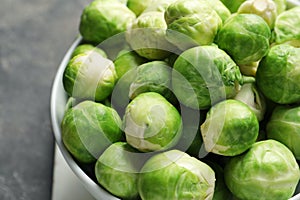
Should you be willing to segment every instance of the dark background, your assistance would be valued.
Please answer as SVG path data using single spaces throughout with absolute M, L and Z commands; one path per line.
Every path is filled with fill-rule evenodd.
M 0 200 L 46 200 L 51 198 L 54 139 L 51 128 L 49 107 L 52 82 L 59 64 L 70 45 L 78 34 L 78 26 L 82 9 L 91 1 L 85 0 L 1 0 L 0 11 Z

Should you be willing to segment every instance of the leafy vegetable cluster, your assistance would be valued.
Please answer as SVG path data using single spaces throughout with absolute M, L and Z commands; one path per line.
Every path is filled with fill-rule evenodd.
M 95 0 L 83 9 L 79 29 L 82 39 L 81 44 L 74 49 L 63 75 L 63 86 L 69 98 L 61 125 L 62 137 L 65 146 L 82 168 L 93 172 L 91 176 L 102 187 L 115 196 L 122 199 L 165 200 L 197 199 L 206 200 L 236 199 L 245 200 L 285 200 L 293 196 L 300 178 L 299 162 L 300 152 L 300 6 L 288 7 L 285 0 L 241 0 L 237 1 L 217 0 Z

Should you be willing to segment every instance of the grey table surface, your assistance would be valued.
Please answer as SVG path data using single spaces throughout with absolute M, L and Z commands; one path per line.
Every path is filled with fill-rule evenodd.
M 54 139 L 52 134 L 49 110 L 50 94 L 52 83 L 58 66 L 64 54 L 78 34 L 78 26 L 82 9 L 91 1 L 83 0 L 1 0 L 0 11 L 0 200 L 44 200 L 51 199 Z

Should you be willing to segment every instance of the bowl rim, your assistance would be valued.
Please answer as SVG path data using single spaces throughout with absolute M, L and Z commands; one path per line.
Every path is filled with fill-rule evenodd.
M 67 95 L 62 89 L 62 79 L 65 68 L 71 57 L 72 53 L 77 46 L 82 42 L 82 36 L 77 36 L 70 47 L 67 51 L 58 67 L 52 86 L 50 100 L 50 115 L 52 127 L 53 134 L 57 145 L 68 165 L 76 176 L 82 181 L 83 185 L 96 199 L 103 200 L 120 200 L 108 192 L 92 180 L 79 166 L 74 160 L 70 153 L 68 152 L 63 143 L 61 135 L 61 130 L 60 125 L 62 116 L 64 109 L 60 104 L 67 100 Z M 62 92 L 64 92 L 64 96 L 62 96 Z

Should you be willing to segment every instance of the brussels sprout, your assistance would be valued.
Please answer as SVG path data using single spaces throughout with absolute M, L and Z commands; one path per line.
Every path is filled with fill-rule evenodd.
M 284 145 L 274 140 L 266 140 L 255 143 L 245 154 L 231 158 L 224 171 L 225 178 L 225 182 L 231 192 L 240 199 L 247 200 L 270 200 L 279 199 L 277 200 L 289 199 L 293 194 L 300 177 L 299 167 L 291 151 Z
M 102 57 L 107 58 L 106 52 L 101 49 L 90 44 L 82 44 L 78 46 L 77 46 L 73 52 L 71 56 L 71 58 L 72 58 L 80 54 L 89 53 L 93 53 L 94 51 L 100 54 Z
M 182 50 L 185 50 L 192 47 L 200 45 L 207 45 L 212 44 L 217 33 L 222 24 L 222 20 L 214 10 L 210 6 L 206 1 L 202 0 L 177 0 L 169 5 L 166 10 L 165 15 L 165 19 L 168 27 L 167 32 L 167 39 Z
M 68 95 L 74 97 L 78 98 L 82 98 L 95 99 L 96 101 L 100 101 L 106 99 L 111 93 L 115 84 L 117 77 L 113 62 L 110 60 L 103 57 L 98 52 L 94 51 L 92 53 L 86 54 L 80 54 L 72 58 L 65 69 L 63 76 L 63 82 L 64 88 Z
M 296 159 L 300 160 L 300 145 L 299 147 L 300 141 L 300 107 L 298 106 L 278 106 L 274 110 L 270 119 L 268 122 L 267 127 L 267 137 L 271 139 L 274 139 L 286 145 L 293 153 L 296 158 Z
M 258 90 L 255 84 L 253 83 L 247 83 L 242 86 L 240 91 L 238 93 L 234 98 L 236 100 L 243 102 L 248 105 L 253 112 L 254 112 L 257 117 L 258 120 L 261 121 L 265 118 L 264 117 L 266 110 L 266 104 L 264 96 Z
M 275 24 L 274 30 L 275 38 L 275 42 L 278 44 L 284 43 L 288 43 L 297 47 L 300 47 L 300 6 L 296 7 L 281 13 L 277 18 Z
M 274 25 L 277 15 L 277 7 L 274 1 L 272 0 L 247 0 L 249 1 L 245 1 L 240 7 L 239 6 L 238 13 L 246 13 L 255 14 L 263 18 L 269 26 L 271 30 L 272 28 L 273 30 Z
M 127 27 L 136 17 L 134 13 L 122 3 L 118 1 L 99 0 L 95 0 L 85 7 L 82 13 L 79 28 L 81 34 L 85 40 L 96 43 L 98 44 L 112 36 L 125 31 Z
M 142 57 L 139 56 L 136 52 L 128 50 L 121 50 L 114 61 L 115 69 L 119 80 L 125 73 L 126 73 L 131 70 L 146 62 L 146 59 Z
M 285 44 L 277 45 L 272 47 L 269 52 L 267 56 L 262 59 L 257 70 L 256 77 L 257 83 L 259 88 L 265 96 L 275 102 L 280 104 L 284 104 L 295 103 L 300 101 L 300 87 L 299 83 L 300 75 L 300 48 L 296 48 Z
M 137 67 L 137 73 L 133 81 L 131 82 L 129 90 L 129 97 L 132 99 L 139 95 L 140 94 L 146 92 L 156 92 L 162 95 L 169 100 L 172 96 L 173 98 L 172 93 L 170 89 L 171 85 L 171 68 L 166 62 L 162 61 L 153 61 L 141 65 Z
M 206 151 L 221 155 L 228 156 L 235 156 L 240 154 L 244 152 L 251 147 L 251 146 L 256 140 L 258 136 L 259 128 L 259 124 L 256 116 L 249 107 L 245 104 L 239 101 L 230 99 L 221 102 L 212 107 L 207 114 L 206 120 L 201 126 L 201 132 L 204 144 Z
M 97 161 L 95 167 L 95 173 L 98 183 L 102 186 L 107 190 L 116 196 L 125 199 L 136 199 L 138 196 L 138 189 L 137 187 L 138 175 L 140 167 L 136 164 L 140 162 L 136 159 L 137 157 L 138 151 L 134 149 L 129 145 L 125 142 L 116 142 L 108 147 L 102 154 Z
M 215 46 L 199 46 L 187 50 L 182 53 L 174 63 L 172 75 L 172 84 L 174 93 L 180 102 L 189 107 L 196 109 L 207 109 L 212 105 L 228 97 L 229 98 L 235 96 L 237 92 L 237 86 L 243 82 L 243 78 L 238 67 L 230 57 L 222 50 Z
M 157 93 L 153 92 L 148 92 L 141 94 L 131 101 L 126 108 L 124 119 L 124 129 L 126 136 L 126 140 L 130 145 L 139 150 L 143 152 L 147 152 L 151 151 L 162 150 L 169 148 L 175 145 L 178 141 L 181 135 L 181 117 L 175 107 L 167 101 L 164 97 Z
M 165 38 L 166 34 L 167 25 L 164 19 L 164 12 L 151 11 L 153 12 L 145 12 L 139 16 L 129 28 L 126 34 L 126 39 L 130 45 L 133 50 L 137 52 L 140 56 L 144 57 L 150 60 L 163 59 L 167 57 L 174 48 L 174 46 L 169 43 Z
M 245 0 L 221 0 L 221 2 L 232 12 L 230 13 L 235 13 L 243 2 L 247 1 Z
M 61 124 L 62 134 L 62 139 L 64 144 L 71 154 L 79 161 L 83 163 L 90 163 L 95 161 L 100 155 L 104 149 L 108 147 L 111 143 L 119 141 L 124 137 L 121 130 L 121 120 L 119 116 L 116 111 L 99 103 L 97 103 L 90 101 L 84 101 L 71 108 L 66 111 L 63 119 Z
M 141 170 L 141 173 L 138 182 L 138 188 L 141 198 L 145 200 L 170 199 L 175 200 L 179 200 L 183 199 L 188 200 L 196 199 L 207 200 L 211 200 L 213 197 L 215 182 L 215 175 L 213 170 L 209 166 L 181 151 L 177 150 L 171 150 L 166 152 L 158 154 L 150 158 L 145 164 Z
M 225 50 L 233 59 L 237 64 L 247 64 L 258 61 L 264 56 L 266 55 L 269 49 L 269 40 L 271 36 L 271 32 L 269 27 L 265 21 L 260 17 L 254 14 L 236 14 L 229 18 L 219 32 L 216 39 L 217 43 L 221 49 Z
M 137 16 L 139 16 L 146 8 L 152 4 L 152 0 L 128 0 L 127 5 L 128 8 L 133 11 L 136 15 Z
M 223 1 L 217 0 L 204 0 L 212 7 L 210 8 L 214 9 L 219 16 L 221 18 L 223 23 L 231 16 L 231 12 L 230 11 L 222 2 Z

